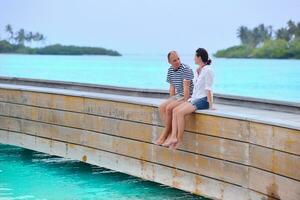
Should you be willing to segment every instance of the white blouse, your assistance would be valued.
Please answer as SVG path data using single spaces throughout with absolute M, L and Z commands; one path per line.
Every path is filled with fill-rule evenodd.
M 193 82 L 194 84 L 193 93 L 189 101 L 192 100 L 202 98 L 207 96 L 206 91 L 207 90 L 212 90 L 213 81 L 214 75 L 212 70 L 210 66 L 208 65 L 207 65 L 203 67 L 198 76 L 197 70 L 195 71 L 194 76 Z

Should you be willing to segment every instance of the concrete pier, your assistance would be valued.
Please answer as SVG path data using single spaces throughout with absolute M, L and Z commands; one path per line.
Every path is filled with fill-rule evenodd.
M 0 143 L 14 145 L 50 154 L 78 160 L 132 175 L 204 196 L 214 199 L 239 200 L 243 199 L 260 200 L 278 199 L 291 200 L 300 200 L 300 117 L 298 104 L 283 103 L 282 106 L 276 102 L 247 101 L 243 99 L 243 106 L 239 106 L 240 98 L 230 105 L 228 98 L 221 104 L 216 105 L 217 110 L 213 111 L 208 110 L 200 111 L 187 117 L 183 143 L 178 150 L 171 150 L 167 148 L 155 145 L 154 141 L 162 131 L 163 126 L 158 114 L 158 106 L 163 100 L 164 92 L 154 90 L 155 94 L 162 93 L 154 98 L 150 98 L 151 91 L 125 91 L 120 88 L 116 88 L 122 92 L 117 92 L 113 87 L 104 89 L 101 93 L 92 89 L 88 91 L 88 85 L 82 85 L 86 90 L 78 88 L 81 84 L 76 85 L 60 83 L 62 87 L 55 87 L 56 82 L 47 81 L 47 85 L 42 85 L 32 79 L 30 84 L 24 84 L 26 80 L 16 80 L 0 79 Z M 263 104 L 268 104 L 267 110 L 261 109 Z

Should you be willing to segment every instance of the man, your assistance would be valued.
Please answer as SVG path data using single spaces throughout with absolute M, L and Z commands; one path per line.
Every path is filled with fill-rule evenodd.
M 172 115 L 173 109 L 182 103 L 188 100 L 193 90 L 193 84 L 192 80 L 194 75 L 192 69 L 188 66 L 180 62 L 180 59 L 176 51 L 172 51 L 168 53 L 168 61 L 171 66 L 168 71 L 167 77 L 167 81 L 170 85 L 169 91 L 170 95 L 170 98 L 164 102 L 159 106 L 160 117 L 165 125 L 165 129 L 158 139 L 154 142 L 158 145 L 163 145 L 167 143 L 167 139 L 171 132 L 172 119 Z

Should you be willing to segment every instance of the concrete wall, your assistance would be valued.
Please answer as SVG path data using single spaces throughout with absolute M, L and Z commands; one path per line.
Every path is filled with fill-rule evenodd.
M 31 91 L 1 88 L 0 93 L 0 143 L 10 144 L 51 154 L 75 159 L 129 174 L 215 199 L 239 200 L 244 199 L 273 199 L 300 200 L 300 131 L 296 129 L 291 129 L 244 120 L 205 114 L 193 114 L 186 119 L 187 123 L 183 144 L 175 151 L 153 144 L 154 139 L 161 133 L 163 127 L 158 115 L 158 107 L 147 104 L 140 104 L 80 96 L 81 95 L 53 94 L 41 91 Z
M 26 86 L 33 86 L 66 89 L 80 91 L 85 91 L 98 93 L 115 94 L 123 95 L 128 96 L 147 97 L 152 98 L 166 98 L 169 96 L 169 92 L 165 90 L 132 88 L 124 87 L 113 86 L 93 84 L 61 81 L 51 80 L 35 79 L 12 77 L 6 77 L 0 76 L 0 83 L 6 84 L 10 84 Z M 247 97 L 234 95 L 222 94 L 214 93 L 214 102 L 229 105 L 237 105 L 241 107 L 257 108 L 267 110 L 271 110 L 291 113 L 295 113 L 300 114 L 300 103 L 283 101 L 256 98 L 252 97 Z

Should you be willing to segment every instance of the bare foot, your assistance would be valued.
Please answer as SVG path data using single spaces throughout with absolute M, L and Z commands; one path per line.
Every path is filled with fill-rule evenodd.
M 171 132 L 169 135 L 168 133 L 168 136 L 165 141 L 165 142 L 161 145 L 166 147 L 168 146 L 164 144 L 166 143 L 169 143 L 171 138 L 172 138 Z
M 179 142 L 179 141 L 169 146 L 170 149 L 175 150 L 177 149 L 180 143 Z
M 163 132 L 161 135 L 155 142 L 156 145 L 161 145 L 165 142 L 166 138 L 165 134 Z
M 162 137 L 158 137 L 160 138 L 156 139 L 155 143 L 156 145 L 160 145 L 163 144 L 164 141 Z
M 169 137 L 171 138 L 162 144 L 164 146 L 165 146 L 169 147 L 174 144 L 178 142 L 177 138 Z

